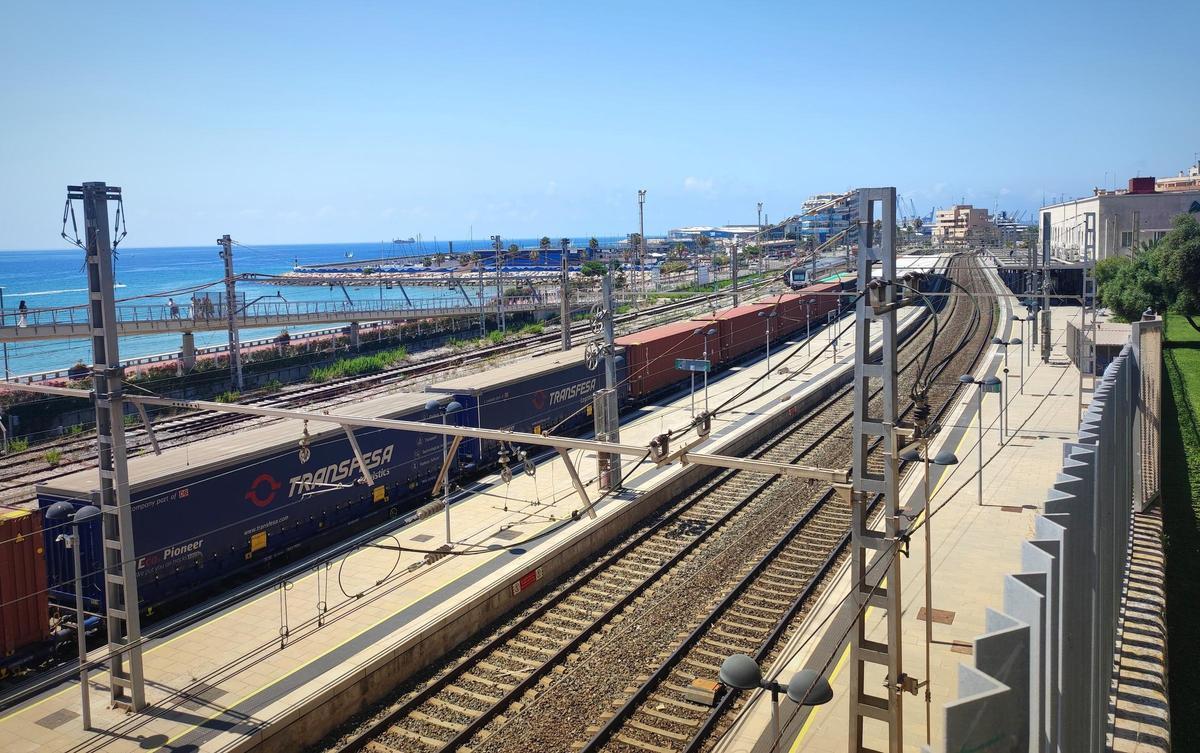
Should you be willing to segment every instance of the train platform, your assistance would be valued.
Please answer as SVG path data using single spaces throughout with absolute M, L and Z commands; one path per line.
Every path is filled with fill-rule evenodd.
M 448 517 L 438 514 L 383 535 L 339 560 L 315 564 L 303 573 L 147 645 L 144 654 L 148 708 L 134 715 L 107 707 L 106 672 L 91 673 L 92 729 L 82 730 L 80 687 L 71 681 L 0 715 L 0 732 L 10 753 L 33 751 L 289 751 L 300 750 L 480 629 L 508 612 L 647 513 L 691 485 L 704 469 L 676 464 L 659 468 L 625 457 L 626 489 L 595 504 L 597 517 L 589 520 L 562 459 L 540 459 L 532 476 L 517 471 L 507 484 L 496 474 L 473 483 L 456 495 Z M 847 380 L 852 364 L 852 327 L 848 318 L 805 341 L 799 332 L 789 344 L 773 347 L 769 362 L 777 366 L 786 358 L 793 368 L 757 383 L 766 371 L 765 359 L 732 368 L 708 385 L 707 403 L 713 408 L 737 394 L 740 407 L 717 418 L 700 451 L 734 453 L 776 422 L 822 400 Z M 630 415 L 621 426 L 621 442 L 647 445 L 658 433 L 689 423 L 693 400 L 699 409 L 706 399 L 698 378 L 694 397 L 686 388 Z M 572 452 L 590 501 L 598 498 L 595 456 Z M 905 311 L 902 327 L 914 325 L 918 311 Z M 449 539 L 454 557 L 435 553 Z
M 928 674 L 925 667 L 925 543 L 923 531 L 912 538 L 908 557 L 902 561 L 903 672 L 921 680 L 930 679 L 932 727 L 928 727 L 923 689 L 903 697 L 904 751 L 941 750 L 943 705 L 957 697 L 959 663 L 970 663 L 974 638 L 984 632 L 985 611 L 1003 603 L 1003 575 L 1020 570 L 1020 542 L 1027 538 L 1062 465 L 1061 442 L 1076 440 L 1081 411 L 1088 404 L 1092 383 L 1070 362 L 1065 323 L 1079 320 L 1078 306 L 1053 309 L 1051 358 L 1043 364 L 1038 347 L 1010 316 L 1027 317 L 1026 309 L 1002 297 L 1000 339 L 1023 338 L 1023 346 L 1009 346 L 1007 379 L 1003 346 L 992 345 L 975 374 L 977 379 L 996 374 L 1007 384 L 1007 439 L 1001 441 L 1000 394 L 983 394 L 982 446 L 976 389 L 963 392 L 943 422 L 943 429 L 929 444 L 930 457 L 946 449 L 955 453 L 959 464 L 943 469 L 931 465 L 930 484 L 934 515 L 931 519 L 933 632 Z M 770 695 L 758 692 L 716 749 L 721 753 L 765 753 L 769 751 L 845 753 L 850 735 L 847 638 L 855 611 L 849 603 L 850 583 L 848 567 L 843 568 L 765 676 L 785 683 L 797 669 L 824 670 L 835 695 L 828 704 L 805 710 L 784 699 L 780 711 L 782 734 L 773 732 Z M 901 495 L 908 519 L 916 520 L 925 509 L 920 469 L 903 478 Z M 872 750 L 888 751 L 885 725 L 868 720 L 864 745 Z M 887 632 L 882 612 L 866 610 L 868 637 L 883 641 Z M 980 448 L 982 452 L 982 501 L 979 489 Z

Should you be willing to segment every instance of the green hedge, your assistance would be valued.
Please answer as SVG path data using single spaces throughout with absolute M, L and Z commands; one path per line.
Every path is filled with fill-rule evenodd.
M 1165 383 L 1163 389 L 1162 488 L 1166 574 L 1169 687 L 1172 747 L 1176 750 L 1200 750 L 1200 654 L 1200 336 L 1180 317 L 1169 317 L 1167 325 L 1168 348 L 1164 349 Z

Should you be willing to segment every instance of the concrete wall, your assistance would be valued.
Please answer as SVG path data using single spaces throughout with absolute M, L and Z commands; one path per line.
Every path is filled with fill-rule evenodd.
M 1004 577 L 1003 603 L 987 611 L 988 632 L 974 639 L 974 666 L 961 667 L 958 699 L 944 706 L 946 736 L 941 751 L 1105 751 L 1114 699 L 1111 691 L 1129 553 L 1135 486 L 1144 483 L 1133 469 L 1151 460 L 1135 427 L 1144 419 L 1140 411 L 1145 375 L 1156 378 L 1158 369 L 1141 369 L 1139 348 L 1130 342 L 1106 369 L 1080 425 L 1078 441 L 1064 443 L 1062 470 L 1047 497 L 1044 514 L 1037 518 L 1032 538 L 1021 543 L 1021 571 Z

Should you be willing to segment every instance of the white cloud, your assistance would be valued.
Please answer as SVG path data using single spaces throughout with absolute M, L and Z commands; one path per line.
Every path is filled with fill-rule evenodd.
M 714 187 L 714 181 L 710 178 L 700 178 L 693 176 L 687 176 L 683 182 L 683 189 L 686 191 L 700 193 L 708 193 L 712 191 Z

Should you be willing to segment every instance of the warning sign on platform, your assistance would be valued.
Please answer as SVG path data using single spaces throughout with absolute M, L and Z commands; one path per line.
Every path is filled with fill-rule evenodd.
M 513 583 L 511 587 L 511 595 L 516 596 L 533 585 L 542 578 L 542 568 L 540 567 L 525 573 L 518 581 Z

